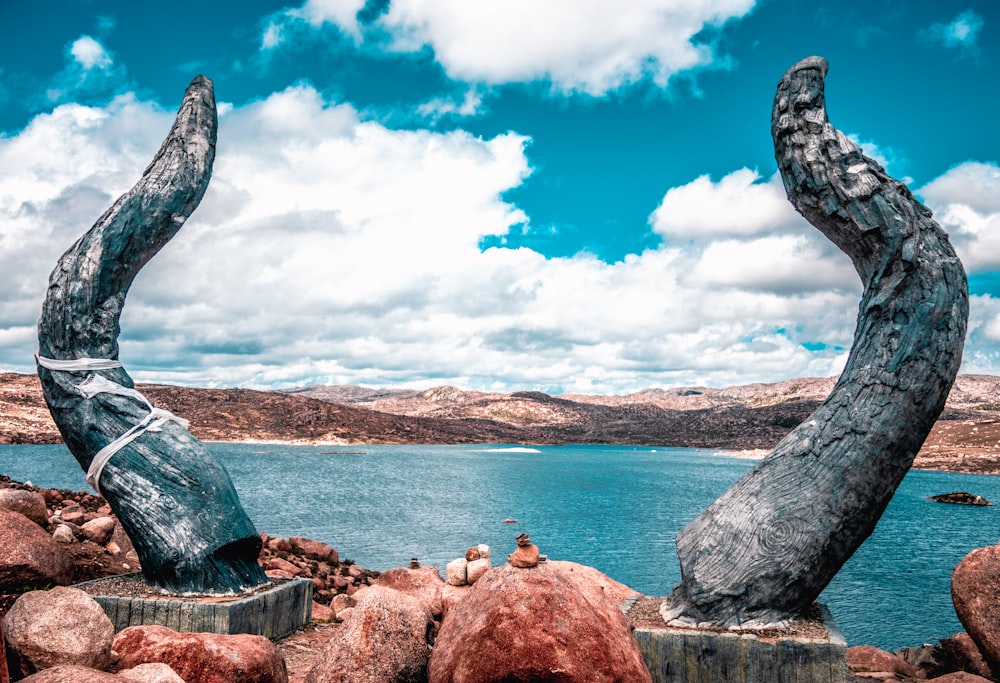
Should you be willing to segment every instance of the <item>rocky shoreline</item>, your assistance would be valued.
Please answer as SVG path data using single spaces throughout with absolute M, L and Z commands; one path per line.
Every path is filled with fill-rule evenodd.
M 29 683 L 48 683 L 137 680 L 196 683 L 237 682 L 320 683 L 344 680 L 366 681 L 427 680 L 432 652 L 449 666 L 465 666 L 464 644 L 457 651 L 447 614 L 467 641 L 484 611 L 514 609 L 501 604 L 509 594 L 524 602 L 539 601 L 533 619 L 516 621 L 514 629 L 531 633 L 537 649 L 538 667 L 557 666 L 545 658 L 550 622 L 565 621 L 591 654 L 607 633 L 585 630 L 596 619 L 613 638 L 634 644 L 629 631 L 638 622 L 625 620 L 618 607 L 629 598 L 648 599 L 586 566 L 546 559 L 525 535 L 514 540 L 507 563 L 494 564 L 488 546 L 472 546 L 442 571 L 413 561 L 410 566 L 378 572 L 359 567 L 325 543 L 301 537 L 280 538 L 262 534 L 261 564 L 272 579 L 309 578 L 314 585 L 313 622 L 274 644 L 260 636 L 220 636 L 212 634 L 178 634 L 162 627 L 132 627 L 115 635 L 90 624 L 86 634 L 104 633 L 107 647 L 83 670 L 72 656 L 54 660 L 38 654 L 53 644 L 35 642 L 24 624 L 52 611 L 55 628 L 71 630 L 79 615 L 65 612 L 85 594 L 41 590 L 108 576 L 133 573 L 139 569 L 137 556 L 104 499 L 87 493 L 33 487 L 0 475 L 0 611 L 12 681 L 27 673 Z M 848 649 L 850 669 L 858 681 L 934 680 L 946 683 L 992 680 L 988 664 L 969 635 L 961 633 L 892 654 L 863 645 Z M 634 653 L 618 661 L 593 661 L 577 654 L 589 666 L 615 666 L 631 672 L 623 680 L 646 680 L 637 671 Z M 207 659 L 210 651 L 257 662 L 241 674 Z M 578 610 L 576 617 L 545 615 L 544 606 L 554 600 L 565 610 Z M 593 615 L 594 604 L 610 605 L 600 618 Z M 52 594 L 54 605 L 33 597 L 38 593 Z M 381 646 L 370 651 L 361 645 L 378 638 Z M 398 663 L 405 660 L 410 672 L 401 678 Z M 470 602 L 473 589 L 482 582 L 476 602 Z M 106 619 L 98 607 L 91 619 Z M 483 633 L 484 643 L 499 636 Z M 380 671 L 375 677 L 360 672 Z

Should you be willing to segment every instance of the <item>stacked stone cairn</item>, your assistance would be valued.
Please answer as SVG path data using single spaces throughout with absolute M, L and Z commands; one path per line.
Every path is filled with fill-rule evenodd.
M 472 585 L 491 568 L 490 553 L 490 547 L 485 544 L 468 547 L 464 557 L 457 558 L 446 565 L 446 580 L 448 584 L 455 586 Z

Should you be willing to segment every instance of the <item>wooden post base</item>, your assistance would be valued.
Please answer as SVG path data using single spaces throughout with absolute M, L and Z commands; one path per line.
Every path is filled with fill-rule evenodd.
M 97 579 L 77 586 L 90 594 L 102 607 L 114 625 L 116 632 L 131 626 L 156 624 L 184 632 L 206 632 L 226 634 L 246 633 L 276 639 L 286 636 L 311 620 L 313 584 L 309 579 L 295 579 L 248 595 L 199 597 L 190 597 L 170 595 L 137 597 L 102 593 L 102 583 L 110 579 Z
M 808 637 L 788 635 L 769 637 L 735 631 L 707 630 L 654 626 L 644 623 L 636 625 L 634 633 L 654 683 L 716 683 L 722 681 L 729 683 L 796 683 L 800 681 L 815 683 L 844 683 L 849 680 L 846 652 L 846 642 L 825 606 L 819 605 L 826 632 L 826 637 Z M 627 616 L 636 599 L 627 600 L 622 608 Z

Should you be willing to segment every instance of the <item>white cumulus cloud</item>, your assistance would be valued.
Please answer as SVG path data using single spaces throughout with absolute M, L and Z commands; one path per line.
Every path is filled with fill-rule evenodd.
M 708 175 L 701 176 L 685 185 L 669 189 L 650 219 L 652 229 L 668 238 L 693 238 L 706 239 L 718 236 L 749 236 L 770 233 L 790 227 L 809 226 L 788 201 L 779 176 L 775 173 L 767 182 L 762 182 L 758 171 L 742 168 L 725 176 L 718 182 L 713 182 Z
M 664 245 L 610 264 L 586 254 L 551 259 L 529 249 L 480 248 L 481 240 L 530 223 L 530 216 L 503 198 L 532 172 L 525 138 L 513 132 L 484 140 L 464 131 L 391 130 L 303 84 L 240 107 L 222 106 L 216 168 L 205 200 L 182 230 L 140 273 L 124 307 L 121 352 L 126 366 L 139 380 L 200 385 L 286 386 L 314 382 L 426 387 L 441 384 L 487 389 L 621 393 L 649 386 L 718 385 L 837 373 L 851 340 L 860 286 L 845 258 L 783 208 L 781 185 L 742 168 L 714 182 L 704 177 L 668 191 L 651 220 L 666 237 Z M 49 273 L 59 255 L 140 175 L 171 124 L 172 113 L 126 95 L 104 108 L 64 105 L 36 119 L 20 133 L 0 141 L 0 367 L 30 372 L 36 319 Z M 700 200 L 706 201 L 706 216 L 695 215 Z
M 101 43 L 90 36 L 84 35 L 73 42 L 70 47 L 70 53 L 75 60 L 84 70 L 99 69 L 106 69 L 111 66 L 113 61 L 110 55 Z
M 301 7 L 283 12 L 267 26 L 261 43 L 266 49 L 281 45 L 282 28 L 291 20 L 305 21 L 312 26 L 334 25 L 356 39 L 363 32 L 393 52 L 418 52 L 428 48 L 453 80 L 490 85 L 509 83 L 549 82 L 560 93 L 583 93 L 598 96 L 648 78 L 663 88 L 676 73 L 712 66 L 717 59 L 712 44 L 695 39 L 706 27 L 718 27 L 751 12 L 755 0 L 702 0 L 698 2 L 678 2 L 674 0 L 621 0 L 612 4 L 603 0 L 481 0 L 474 2 L 454 2 L 450 0 L 390 0 L 387 9 L 367 26 L 360 25 L 357 14 L 364 5 L 362 0 L 309 0 Z
M 921 188 L 917 192 L 934 212 L 934 217 L 948 232 L 958 254 L 969 272 L 1000 270 L 1000 166 L 994 163 L 966 162 L 955 167 Z

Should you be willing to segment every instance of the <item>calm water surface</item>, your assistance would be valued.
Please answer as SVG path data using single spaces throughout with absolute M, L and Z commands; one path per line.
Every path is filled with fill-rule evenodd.
M 210 444 L 229 471 L 248 512 L 258 528 L 274 536 L 302 535 L 331 543 L 342 555 L 368 568 L 382 570 L 407 564 L 412 557 L 441 569 L 472 544 L 488 543 L 500 560 L 514 549 L 514 536 L 526 531 L 548 557 L 587 564 L 648 595 L 666 595 L 681 578 L 673 541 L 675 534 L 752 466 L 753 462 L 695 449 L 584 446 L 540 447 L 531 452 L 492 446 L 368 446 L 324 447 L 248 444 Z M 933 504 L 927 496 L 964 489 L 1000 503 L 1000 477 L 914 471 L 907 476 L 871 538 L 858 551 L 822 595 L 850 644 L 871 644 L 892 650 L 928 642 L 961 630 L 950 601 L 950 573 L 958 561 L 973 548 L 998 543 L 996 509 Z M 0 471 L 15 479 L 55 488 L 86 489 L 84 475 L 64 446 L 0 446 Z

